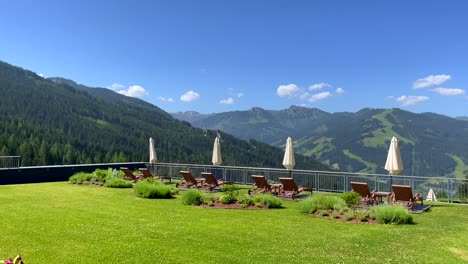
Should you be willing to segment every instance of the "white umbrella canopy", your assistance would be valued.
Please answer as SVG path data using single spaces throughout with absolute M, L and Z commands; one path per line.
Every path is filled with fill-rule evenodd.
M 150 157 L 149 161 L 151 164 L 155 164 L 157 161 L 157 157 L 156 152 L 154 146 L 154 141 L 150 136 L 149 143 L 149 151 Z
M 291 170 L 294 168 L 295 164 L 295 159 L 294 154 L 293 143 L 291 137 L 288 137 L 286 144 L 285 154 L 283 160 L 283 165 L 286 169 Z
M 219 137 L 217 136 L 214 142 L 213 150 L 212 161 L 212 162 L 214 166 L 218 166 L 221 165 L 222 162 L 221 149 Z
M 385 170 L 387 170 L 388 171 L 390 175 L 396 175 L 400 173 L 403 169 L 403 166 L 401 158 L 400 151 L 397 138 L 396 137 L 392 137 L 385 166 Z
M 427 196 L 426 200 L 429 201 L 437 201 L 437 198 L 435 193 L 432 188 L 431 188 L 428 193 Z

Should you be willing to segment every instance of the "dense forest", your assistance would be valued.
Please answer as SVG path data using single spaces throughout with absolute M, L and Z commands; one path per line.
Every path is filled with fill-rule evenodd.
M 109 162 L 148 161 L 148 139 L 153 136 L 158 157 L 161 162 L 170 162 L 210 164 L 213 142 L 217 131 L 195 128 L 187 122 L 177 120 L 159 108 L 139 99 L 124 96 L 104 88 L 90 88 L 65 79 L 57 78 L 45 79 L 32 72 L 8 64 L 0 61 L 0 90 L 3 95 L 0 99 L 0 156 L 11 155 L 21 155 L 23 166 L 63 164 L 80 164 Z M 283 150 L 255 140 L 240 140 L 228 134 L 222 133 L 222 145 L 223 165 L 260 166 L 281 168 Z M 308 157 L 297 155 L 297 168 L 325 170 L 329 168 Z
M 221 130 L 244 139 L 252 138 L 263 142 L 282 147 L 285 143 L 285 138 L 290 136 L 295 140 L 295 151 L 328 164 L 337 170 L 354 172 L 387 173 L 384 169 L 389 143 L 393 135 L 399 139 L 404 169 L 402 175 L 464 177 L 468 172 L 468 122 L 461 118 L 454 118 L 432 113 L 414 113 L 400 109 L 374 109 L 366 108 L 354 113 L 345 112 L 329 113 L 318 109 L 292 106 L 288 109 L 282 110 L 267 110 L 257 107 L 247 111 L 234 111 L 203 116 L 198 114 L 192 124 L 197 127 Z M 177 117 L 184 119 L 184 115 L 178 112 Z M 190 118 L 195 115 L 191 113 Z

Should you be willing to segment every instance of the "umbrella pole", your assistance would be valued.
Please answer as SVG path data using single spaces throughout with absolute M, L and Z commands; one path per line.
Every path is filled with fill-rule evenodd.
M 292 170 L 289 170 L 289 177 L 292 178 Z

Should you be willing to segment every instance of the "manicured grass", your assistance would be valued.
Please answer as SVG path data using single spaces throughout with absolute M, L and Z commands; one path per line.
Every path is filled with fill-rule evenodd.
M 75 185 L 63 183 L 52 183 L 0 186 L 0 258 L 21 254 L 26 263 L 462 263 L 468 259 L 468 206 L 458 205 L 434 204 L 432 211 L 414 216 L 415 225 L 377 225 L 346 223 L 328 219 L 323 219 L 300 213 L 298 202 L 290 201 L 283 202 L 284 209 L 260 210 L 235 210 L 203 208 L 182 205 L 179 199 L 143 199 L 135 197 L 132 189 L 116 189 L 84 185 Z

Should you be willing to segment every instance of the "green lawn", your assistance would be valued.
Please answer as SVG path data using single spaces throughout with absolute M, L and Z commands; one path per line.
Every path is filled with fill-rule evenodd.
M 298 203 L 291 201 L 284 202 L 285 209 L 271 210 L 243 210 L 209 209 L 181 205 L 179 199 L 161 200 L 140 199 L 134 196 L 131 189 L 114 189 L 90 186 L 71 185 L 63 183 L 50 183 L 0 186 L 0 258 L 21 253 L 26 263 L 462 263 L 468 261 L 468 206 L 435 204 L 430 212 L 414 215 L 415 225 L 376 225 L 347 223 L 305 215 L 298 212 Z

